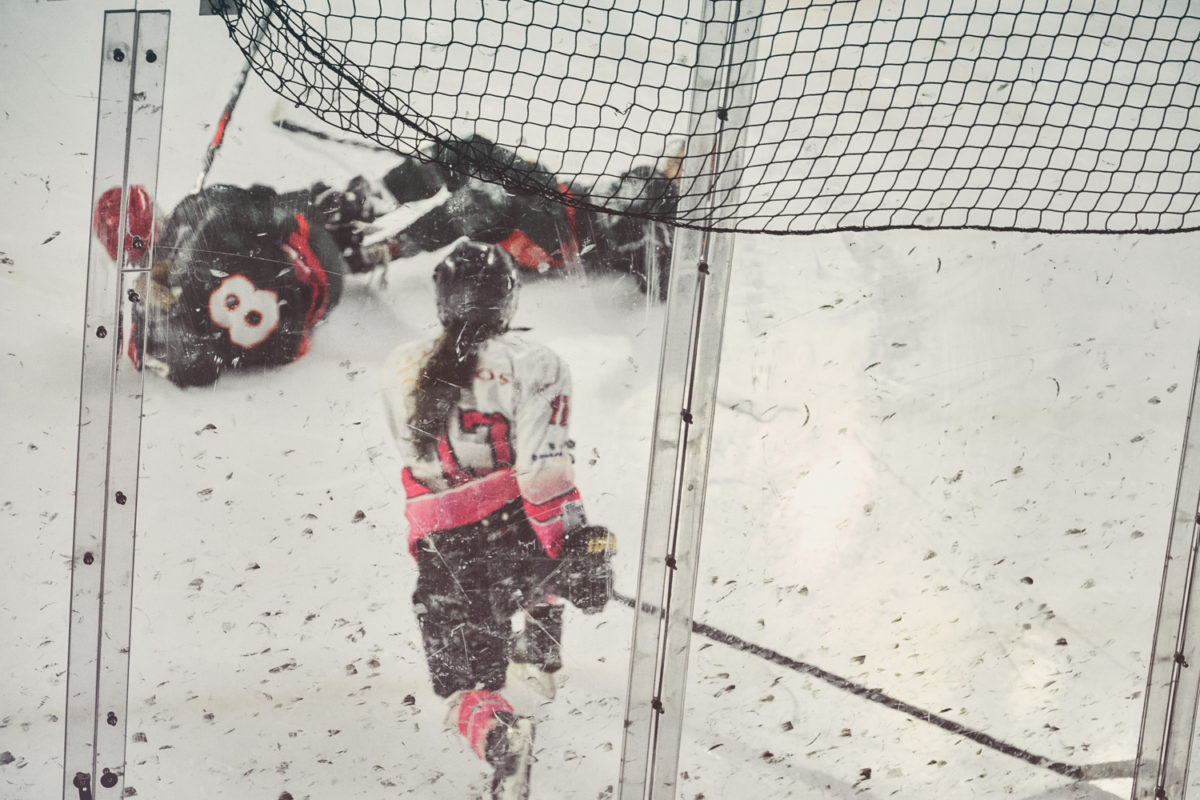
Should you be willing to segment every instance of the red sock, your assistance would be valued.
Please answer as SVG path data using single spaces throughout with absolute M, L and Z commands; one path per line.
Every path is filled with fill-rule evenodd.
M 496 712 L 514 713 L 512 706 L 498 693 L 486 689 L 463 692 L 458 721 L 459 730 L 467 740 L 472 749 L 481 759 L 485 758 L 485 750 L 487 735 L 496 719 Z

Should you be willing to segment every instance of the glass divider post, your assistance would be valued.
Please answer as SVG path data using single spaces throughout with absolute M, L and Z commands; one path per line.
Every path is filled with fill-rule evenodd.
M 635 613 L 619 793 L 621 800 L 667 800 L 674 797 L 681 737 L 705 487 L 722 331 L 732 263 L 733 235 L 677 229 L 672 259 L 637 594 L 633 601 Z M 762 1 L 708 0 L 702 4 L 706 27 L 692 75 L 692 129 L 679 180 L 703 187 L 704 210 L 737 200 L 734 189 L 741 166 L 740 138 L 754 88 L 756 31 Z
M 1200 616 L 1197 574 L 1200 568 L 1200 446 L 1192 428 L 1200 410 L 1200 358 L 1199 354 L 1185 431 L 1164 569 L 1134 779 L 1132 800 L 1182 800 L 1185 796 L 1200 693 Z
M 116 248 L 115 260 L 95 235 L 90 236 L 80 399 L 64 754 L 63 800 L 123 797 L 130 620 L 142 399 L 142 374 L 125 356 L 131 336 L 145 337 L 145 330 L 129 331 L 129 307 L 147 295 L 147 275 L 153 255 L 153 222 L 147 242 L 129 210 L 130 187 L 141 186 L 152 199 L 156 186 L 170 12 L 109 11 L 105 15 L 101 62 L 92 200 L 93 211 L 112 186 L 120 191 L 118 227 L 110 244 Z

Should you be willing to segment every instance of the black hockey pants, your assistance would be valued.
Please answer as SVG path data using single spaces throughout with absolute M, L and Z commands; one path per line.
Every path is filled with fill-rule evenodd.
M 544 602 L 545 593 L 554 591 L 553 576 L 558 563 L 546 555 L 529 524 L 519 500 L 478 523 L 429 534 L 417 543 L 418 580 L 413 600 L 435 693 L 444 698 L 459 690 L 482 688 L 496 691 L 504 685 L 508 659 L 539 662 L 545 658 L 543 650 L 552 646 L 555 657 L 561 634 L 561 609 L 550 609 Z M 520 608 L 530 609 L 536 624 L 527 627 L 535 641 L 523 643 L 524 648 L 534 647 L 535 653 L 513 654 L 511 617 Z

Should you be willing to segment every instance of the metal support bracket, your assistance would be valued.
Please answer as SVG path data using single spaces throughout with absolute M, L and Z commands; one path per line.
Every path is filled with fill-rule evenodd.
M 88 261 L 75 500 L 63 794 L 64 800 L 124 797 L 124 784 L 130 624 L 142 404 L 142 374 L 125 355 L 132 335 L 144 337 L 145 330 L 129 331 L 129 306 L 147 295 L 144 285 L 153 255 L 153 242 L 134 241 L 128 206 L 131 186 L 142 186 L 152 199 L 156 189 L 170 11 L 106 11 L 101 58 L 92 202 L 93 210 L 109 187 L 120 188 L 120 210 L 115 260 L 95 235 L 91 236 Z

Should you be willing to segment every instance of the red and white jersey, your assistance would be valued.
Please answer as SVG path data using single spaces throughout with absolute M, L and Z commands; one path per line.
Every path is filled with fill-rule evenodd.
M 403 471 L 410 550 L 415 553 L 416 541 L 429 533 L 475 523 L 520 498 L 536 535 L 550 557 L 559 557 L 565 530 L 586 524 L 580 497 L 574 483 L 572 441 L 568 434 L 571 382 L 567 365 L 549 348 L 510 332 L 481 343 L 473 384 L 463 391 L 434 458 L 419 459 L 409 425 L 413 392 L 422 366 L 436 346 L 435 339 L 400 347 L 389 356 L 382 379 L 382 392 L 390 426 L 407 468 Z

